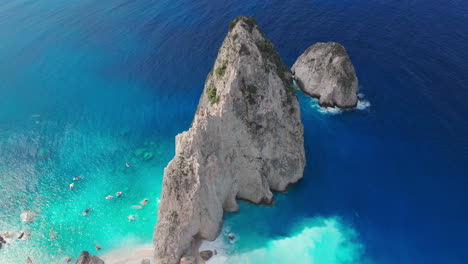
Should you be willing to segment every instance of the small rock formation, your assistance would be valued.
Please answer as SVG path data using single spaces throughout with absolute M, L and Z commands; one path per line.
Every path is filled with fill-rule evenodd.
M 104 261 L 99 258 L 100 257 L 90 255 L 88 251 L 82 251 L 79 257 L 76 262 L 76 264 L 105 264 Z
M 333 42 L 326 43 L 317 43 L 310 47 L 297 59 L 292 68 L 292 71 L 295 76 L 297 84 L 302 91 L 313 97 L 319 98 L 319 103 L 321 107 L 336 106 L 343 108 L 356 107 L 358 100 L 357 94 L 358 86 L 358 82 L 353 65 L 345 49 L 341 44 Z
M 36 213 L 35 213 L 31 211 L 22 211 L 20 215 L 21 222 L 25 224 L 30 224 L 34 219 L 37 216 Z
M 160 203 L 158 220 L 154 235 L 155 259 L 157 264 L 203 263 L 198 252 L 198 248 L 203 240 L 214 240 L 220 233 L 223 221 L 223 211 L 234 212 L 239 210 L 236 199 L 242 199 L 258 204 L 271 204 L 273 200 L 272 191 L 285 191 L 288 185 L 296 182 L 302 178 L 305 161 L 303 134 L 299 104 L 292 83 L 291 72 L 283 64 L 272 43 L 266 39 L 253 18 L 247 17 L 237 17 L 230 25 L 230 30 L 220 49 L 212 72 L 208 75 L 191 128 L 176 136 L 176 155 L 165 169 L 162 195 Z
M 141 264 L 151 264 L 149 259 L 143 259 L 141 262 Z
M 196 263 L 196 258 L 192 256 L 186 256 L 182 257 L 179 264 L 196 264 L 197 262 Z
M 204 261 L 208 261 L 213 255 L 213 251 L 209 250 L 205 250 L 200 252 L 200 256 Z

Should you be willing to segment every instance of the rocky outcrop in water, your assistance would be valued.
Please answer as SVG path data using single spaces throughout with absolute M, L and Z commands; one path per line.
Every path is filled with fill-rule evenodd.
M 214 240 L 220 232 L 223 221 L 223 211 L 232 212 L 239 210 L 236 199 L 241 199 L 260 204 L 270 204 L 273 200 L 272 191 L 284 191 L 288 185 L 302 179 L 305 162 L 303 135 L 299 104 L 293 86 L 289 69 L 283 65 L 271 42 L 267 40 L 253 19 L 248 17 L 238 17 L 230 25 L 230 29 L 220 49 L 212 71 L 207 78 L 191 128 L 176 136 L 176 155 L 165 169 L 162 195 L 154 237 L 156 263 L 163 264 L 190 263 L 204 263 L 198 252 L 200 243 L 204 240 Z
M 337 106 L 343 108 L 348 108 L 356 106 L 358 99 L 357 95 L 358 83 L 354 68 L 348 55 L 344 47 L 338 43 L 329 42 L 327 43 L 317 43 L 309 48 L 297 59 L 292 68 L 292 71 L 295 76 L 297 84 L 302 91 L 313 97 L 319 98 L 319 104 L 324 107 L 333 106 Z
M 90 255 L 89 252 L 85 251 L 82 251 L 79 257 L 76 262 L 76 264 L 105 264 L 104 261 L 99 258 L 100 257 Z

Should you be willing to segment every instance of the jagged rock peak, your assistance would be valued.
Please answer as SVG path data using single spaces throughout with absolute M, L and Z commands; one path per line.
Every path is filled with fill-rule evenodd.
M 345 49 L 341 44 L 333 42 L 317 43 L 311 46 L 297 59 L 292 68 L 292 72 L 295 74 L 296 80 L 300 89 L 307 94 L 313 97 L 319 98 L 319 104 L 324 107 L 333 106 L 337 106 L 343 108 L 348 108 L 356 106 L 358 99 L 357 95 L 358 85 L 358 80 L 356 76 L 354 68 L 348 55 Z
M 221 231 L 224 211 L 233 212 L 239 209 L 236 199 L 242 199 L 255 203 L 270 204 L 273 200 L 272 190 L 284 191 L 289 184 L 297 182 L 303 175 L 305 160 L 303 140 L 303 126 L 301 122 L 299 105 L 293 86 L 289 69 L 284 66 L 273 45 L 264 36 L 254 19 L 247 17 L 238 17 L 230 25 L 230 29 L 218 53 L 213 69 L 208 76 L 190 129 L 176 136 L 176 155 L 165 169 L 162 195 L 158 213 L 158 221 L 154 235 L 155 255 L 156 263 L 162 264 L 193 263 L 203 263 L 198 250 L 202 240 L 214 240 Z

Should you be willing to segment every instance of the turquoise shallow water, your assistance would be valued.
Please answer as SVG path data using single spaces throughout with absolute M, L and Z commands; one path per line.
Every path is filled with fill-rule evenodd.
M 217 255 L 212 261 L 232 263 L 391 263 L 468 263 L 467 195 L 468 126 L 466 115 L 468 56 L 466 51 L 468 6 L 466 1 L 448 1 L 443 5 L 435 1 L 418 0 L 411 3 L 394 1 L 191 1 L 113 0 L 107 1 L 5 0 L 0 3 L 0 230 L 31 231 L 30 240 L 10 242 L 0 250 L 0 264 L 24 263 L 27 256 L 31 256 L 35 263 L 60 263 L 64 255 L 76 258 L 82 249 L 99 255 L 119 248 L 151 243 L 164 168 L 173 156 L 175 135 L 189 128 L 205 80 L 232 19 L 240 14 L 255 16 L 266 35 L 274 43 L 286 64 L 290 65 L 312 43 L 331 40 L 343 43 L 353 60 L 363 93 L 370 104 L 362 110 L 342 113 L 320 111 L 315 102 L 300 94 L 307 163 L 303 180 L 283 194 L 277 194 L 275 205 L 268 207 L 240 203 L 240 213 L 226 215 L 222 235 L 215 244 L 227 258 Z M 22 225 L 19 216 L 22 210 L 32 210 L 39 215 L 31 225 Z M 147 197 L 150 202 L 142 210 L 131 208 Z M 83 177 L 71 191 L 68 186 L 77 175 Z M 118 191 L 123 191 L 123 197 L 105 200 Z M 227 235 L 232 232 L 237 237 L 234 243 L 228 242 Z M 80 214 L 87 208 L 92 208 L 87 217 Z M 136 215 L 135 221 L 128 221 L 128 215 Z M 144 158 L 145 152 L 154 154 L 152 158 Z M 57 232 L 56 239 L 51 239 L 51 232 Z M 96 252 L 95 242 L 103 248 Z

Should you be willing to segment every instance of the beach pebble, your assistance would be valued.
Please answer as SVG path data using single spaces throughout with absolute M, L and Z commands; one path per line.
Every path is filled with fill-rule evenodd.
M 191 256 L 185 256 L 183 257 L 182 257 L 179 264 L 196 264 L 196 260 L 195 257 Z
M 209 250 L 205 250 L 200 252 L 200 256 L 204 261 L 208 261 L 213 255 L 213 251 Z

